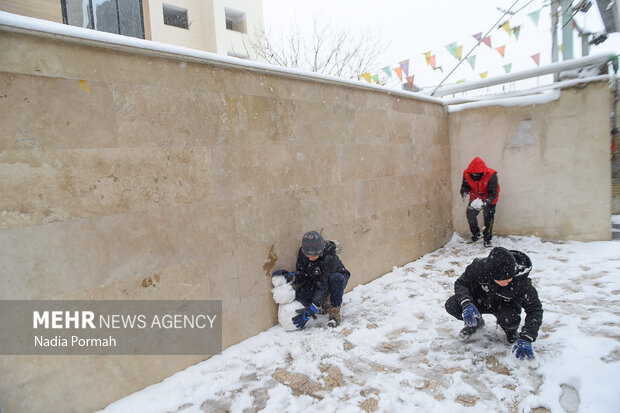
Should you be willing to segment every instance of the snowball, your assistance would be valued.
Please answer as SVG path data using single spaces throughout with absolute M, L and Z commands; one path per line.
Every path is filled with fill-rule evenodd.
M 278 304 L 287 304 L 292 302 L 295 298 L 295 291 L 290 284 L 285 283 L 285 284 L 279 286 L 272 289 L 273 299 Z
M 482 208 L 483 204 L 483 203 L 482 199 L 478 198 L 471 202 L 471 207 L 474 209 L 480 210 Z
M 292 331 L 296 330 L 296 327 L 292 320 L 293 317 L 297 316 L 296 310 L 304 308 L 303 304 L 295 300 L 287 304 L 280 304 L 278 311 L 278 320 L 280 325 L 287 331 Z

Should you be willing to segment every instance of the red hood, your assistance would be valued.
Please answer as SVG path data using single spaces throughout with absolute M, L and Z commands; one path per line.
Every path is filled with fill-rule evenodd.
M 488 171 L 489 169 L 483 160 L 479 157 L 475 157 L 469 165 L 465 171 L 467 173 L 484 173 Z

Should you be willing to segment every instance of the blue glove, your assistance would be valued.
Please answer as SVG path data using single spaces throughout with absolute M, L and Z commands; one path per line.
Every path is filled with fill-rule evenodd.
M 468 303 L 463 309 L 462 316 L 465 323 L 465 326 L 470 327 L 476 327 L 478 324 L 478 320 L 482 317 L 474 304 Z
M 314 304 L 310 304 L 310 306 L 295 311 L 299 314 L 291 319 L 298 329 L 304 327 L 311 317 L 315 319 L 317 318 L 315 314 L 317 313 L 317 309 Z
M 515 345 L 512 350 L 515 355 L 515 357 L 522 360 L 526 357 L 529 359 L 533 359 L 535 358 L 533 350 L 531 346 L 531 342 L 523 339 L 518 339 Z
M 293 283 L 295 277 L 294 273 L 290 272 L 287 270 L 277 270 L 272 273 L 272 276 L 284 276 L 286 280 L 287 283 Z

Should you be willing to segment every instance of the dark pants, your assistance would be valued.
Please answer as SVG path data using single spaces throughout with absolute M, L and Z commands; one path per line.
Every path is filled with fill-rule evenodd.
M 496 207 L 496 205 L 485 206 L 486 205 L 482 207 L 484 222 L 484 233 L 483 231 L 484 240 L 489 241 L 491 240 L 493 235 L 492 232 Z M 467 206 L 466 214 L 467 218 L 472 235 L 479 237 L 480 231 L 477 218 L 480 212 L 481 211 L 471 207 L 471 203 Z
M 518 329 L 521 319 L 521 307 L 513 302 L 505 302 L 499 298 L 495 299 L 492 297 L 474 297 L 474 304 L 481 314 L 491 314 L 495 316 L 499 325 L 506 331 L 513 331 Z M 463 320 L 462 315 L 462 308 L 455 296 L 451 296 L 445 304 L 446 311 L 451 315 L 459 320 Z
M 344 291 L 348 281 L 347 277 L 340 273 L 332 273 L 328 279 L 328 289 L 330 297 L 331 306 L 338 307 L 341 305 Z M 300 289 L 296 291 L 296 300 L 308 307 L 311 303 L 317 288 L 315 284 L 307 283 L 300 288 Z M 315 304 L 323 305 L 323 303 L 317 303 Z

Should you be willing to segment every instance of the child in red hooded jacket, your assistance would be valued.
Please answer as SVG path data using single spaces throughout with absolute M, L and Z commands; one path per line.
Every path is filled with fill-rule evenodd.
M 481 209 L 483 211 L 484 225 L 482 236 L 484 237 L 484 246 L 491 247 L 492 232 L 496 207 L 500 190 L 496 171 L 488 167 L 480 157 L 475 157 L 463 173 L 463 180 L 460 192 L 464 200 L 469 196 L 469 200 L 466 213 L 467 218 L 472 236 L 470 242 L 475 242 L 481 238 L 481 234 L 477 219 Z

